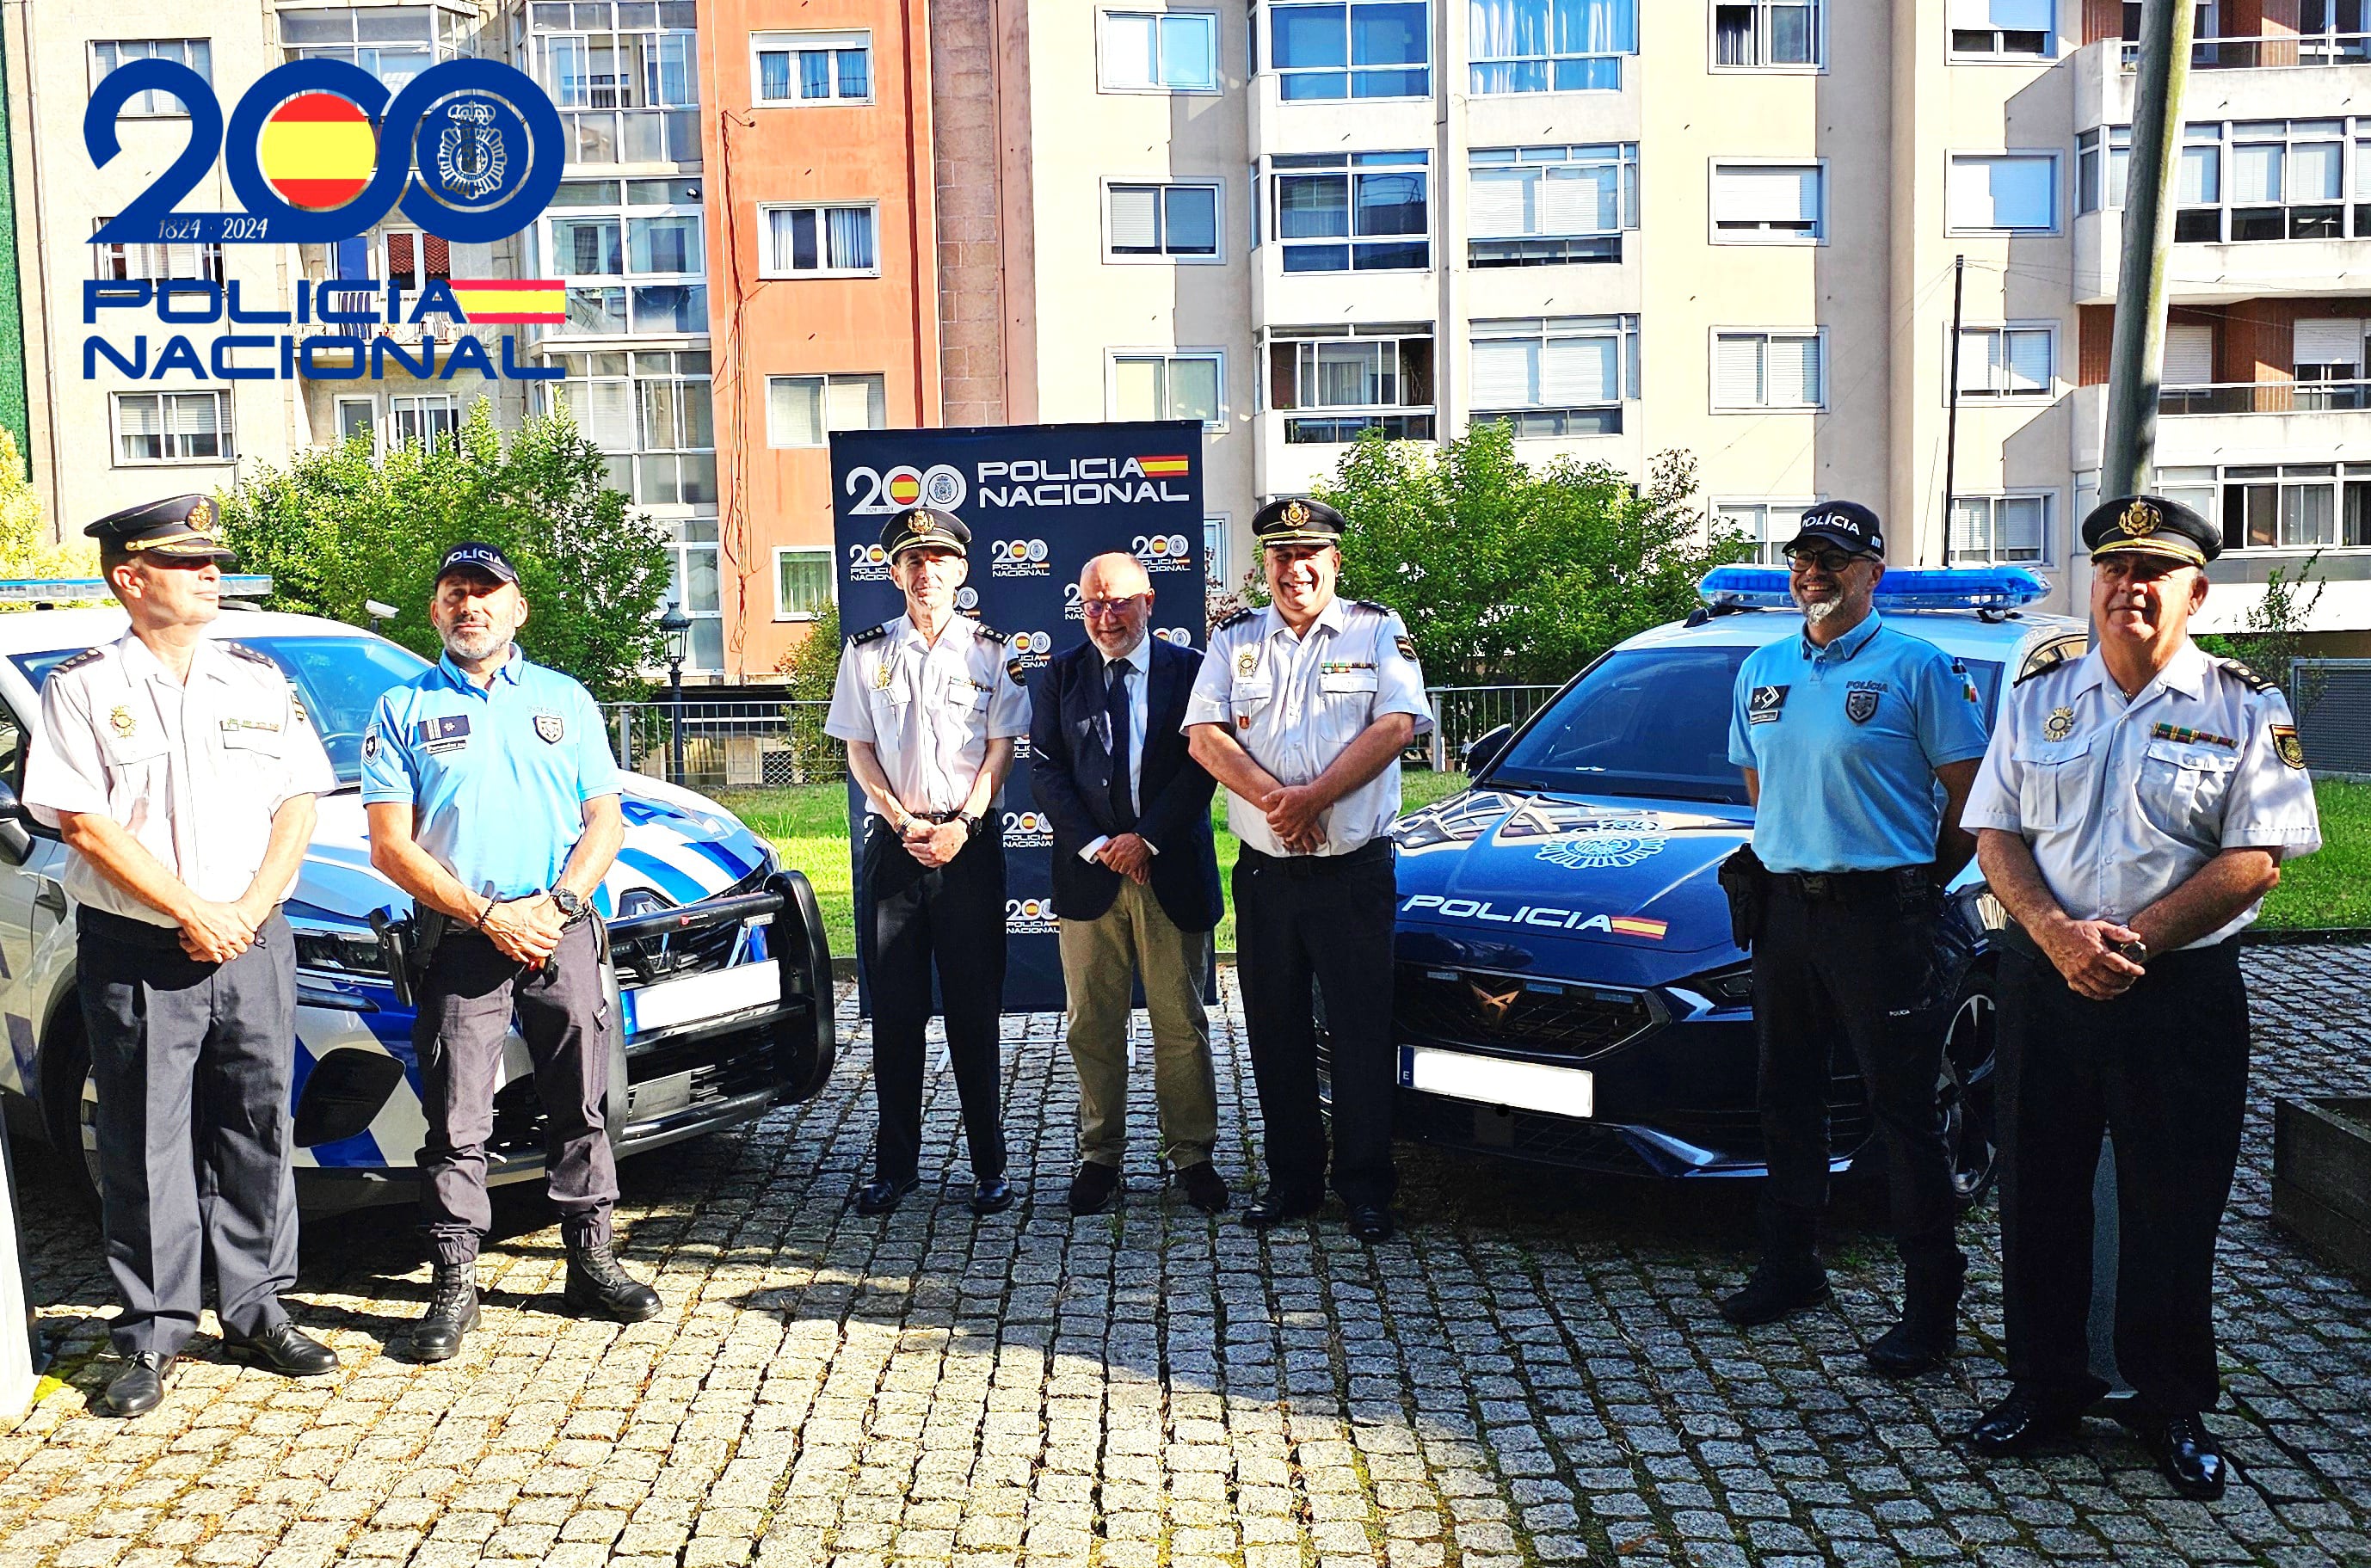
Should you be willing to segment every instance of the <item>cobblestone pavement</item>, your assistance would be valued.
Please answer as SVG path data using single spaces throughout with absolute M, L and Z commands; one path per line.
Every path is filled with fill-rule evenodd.
M 827 1094 L 755 1126 L 630 1163 L 620 1219 L 629 1258 L 659 1276 L 665 1313 L 630 1329 L 561 1315 L 559 1236 L 535 1198 L 508 1200 L 486 1262 L 493 1305 L 459 1361 L 413 1366 L 381 1347 L 422 1305 L 425 1278 L 400 1211 L 313 1228 L 297 1312 L 343 1355 L 337 1377 L 302 1384 L 225 1364 L 202 1337 L 158 1413 L 125 1424 L 87 1411 L 110 1372 L 96 1233 L 29 1148 L 19 1160 L 35 1298 L 67 1382 L 0 1444 L 0 1563 L 656 1562 L 1071 1564 L 1320 1568 L 1604 1561 L 2371 1562 L 2371 1300 L 2269 1228 L 2270 1095 L 2293 1090 L 2371 1092 L 2371 951 L 2290 948 L 2251 953 L 2261 1019 L 2256 1115 L 2223 1251 L 2225 1355 L 2232 1401 L 2218 1421 L 2247 1481 L 2215 1508 L 2177 1500 L 2118 1429 L 2094 1421 L 2088 1447 L 2030 1462 L 1970 1463 L 1952 1436 L 2000 1381 L 1996 1252 L 1990 1214 L 1973 1218 L 1975 1344 L 1947 1371 L 1899 1388 L 1867 1375 L 1857 1347 L 1888 1321 L 1892 1284 L 1862 1193 L 1838 1236 L 1836 1306 L 1766 1331 L 1733 1331 L 1710 1310 L 1750 1236 L 1749 1192 L 1582 1181 L 1407 1151 L 1406 1240 L 1371 1251 L 1348 1241 L 1335 1215 L 1260 1239 L 1162 1193 L 1141 1124 L 1124 1211 L 1073 1222 L 1060 1202 L 1071 1166 L 1074 1090 L 1053 1016 L 1009 1020 L 1014 1173 L 1031 1195 L 1013 1214 L 975 1221 L 959 1169 L 883 1220 L 850 1211 L 871 1131 L 862 1032 Z M 1231 984 L 1218 1039 L 1232 1173 L 1249 1172 L 1249 1078 Z M 958 1147 L 951 1081 L 932 1080 L 931 1147 Z

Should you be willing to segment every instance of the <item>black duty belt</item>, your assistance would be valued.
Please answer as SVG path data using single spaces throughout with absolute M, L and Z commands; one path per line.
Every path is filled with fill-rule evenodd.
M 162 925 L 122 916 L 84 905 L 75 910 L 79 932 L 110 941 L 139 947 L 182 951 L 179 925 Z
M 1240 859 L 1262 869 L 1275 869 L 1292 875 L 1311 876 L 1367 867 L 1390 860 L 1394 846 L 1388 837 L 1379 836 L 1358 849 L 1346 854 L 1327 856 L 1308 855 L 1278 857 L 1267 855 L 1246 845 L 1240 847 Z
M 1851 902 L 1894 898 L 1903 892 L 1916 892 L 1932 883 L 1932 863 L 1925 863 L 1883 869 L 1831 872 L 1769 872 L 1772 884 L 1808 902 Z

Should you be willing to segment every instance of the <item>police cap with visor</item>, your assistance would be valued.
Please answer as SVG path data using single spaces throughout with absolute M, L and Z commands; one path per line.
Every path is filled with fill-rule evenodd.
M 1251 524 L 1255 541 L 1262 548 L 1299 545 L 1338 546 L 1346 521 L 1337 510 L 1321 502 L 1298 497 L 1271 502 L 1255 513 Z
M 919 506 L 901 512 L 885 525 L 880 536 L 880 546 L 891 561 L 906 550 L 922 548 L 938 548 L 967 559 L 967 547 L 972 536 L 967 526 L 948 512 L 925 506 Z
M 2086 516 L 2080 535 L 2093 559 L 2124 554 L 2151 554 L 2192 566 L 2203 566 L 2222 553 L 2221 530 L 2192 507 L 2163 497 L 2142 494 L 2106 500 Z
M 176 562 L 210 560 L 227 563 L 236 554 L 218 538 L 219 511 L 214 499 L 201 494 L 188 494 L 122 510 L 87 525 L 86 535 L 136 559 L 161 559 Z
M 437 582 L 457 571 L 473 571 L 503 583 L 517 583 L 520 580 L 515 567 L 497 546 L 480 541 L 464 541 L 450 548 L 442 559 L 436 576 Z
M 1854 554 L 1881 559 L 1884 549 L 1881 524 L 1877 513 L 1866 505 L 1847 501 L 1834 501 L 1808 509 L 1801 515 L 1797 533 L 1785 548 L 1789 554 L 1807 544 L 1832 544 Z

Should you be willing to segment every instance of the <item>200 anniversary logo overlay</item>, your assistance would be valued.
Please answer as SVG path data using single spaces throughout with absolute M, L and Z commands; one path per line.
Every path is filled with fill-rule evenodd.
M 226 121 L 211 86 L 192 69 L 171 60 L 130 61 L 100 80 L 85 112 L 84 139 L 96 167 L 121 155 L 117 119 L 135 95 L 155 91 L 177 98 L 188 112 L 187 147 L 93 237 L 92 244 L 293 244 L 328 247 L 329 276 L 299 278 L 287 309 L 243 301 L 238 282 L 199 279 L 86 281 L 84 301 L 83 377 L 95 380 L 102 364 L 144 380 L 381 379 L 387 373 L 442 381 L 466 370 L 492 379 L 556 379 L 561 368 L 520 364 L 515 338 L 502 334 L 495 348 L 454 326 L 558 324 L 565 320 L 565 281 L 431 277 L 434 251 L 503 239 L 529 226 L 555 195 L 564 157 L 562 124 L 549 97 L 526 75 L 495 61 L 450 60 L 427 68 L 395 93 L 357 64 L 321 58 L 290 62 L 264 74 L 238 100 Z M 396 211 L 423 232 L 419 283 L 347 274 L 353 240 Z M 242 212 L 178 212 L 218 159 Z M 180 327 L 223 325 L 280 329 L 219 333 L 201 351 Z

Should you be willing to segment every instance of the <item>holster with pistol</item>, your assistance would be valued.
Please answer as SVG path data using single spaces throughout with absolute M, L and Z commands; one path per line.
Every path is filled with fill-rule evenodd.
M 1727 897 L 1730 915 L 1733 942 L 1741 950 L 1750 950 L 1753 939 L 1761 929 L 1767 904 L 1769 873 L 1750 843 L 1741 847 L 1723 860 L 1716 876 Z

